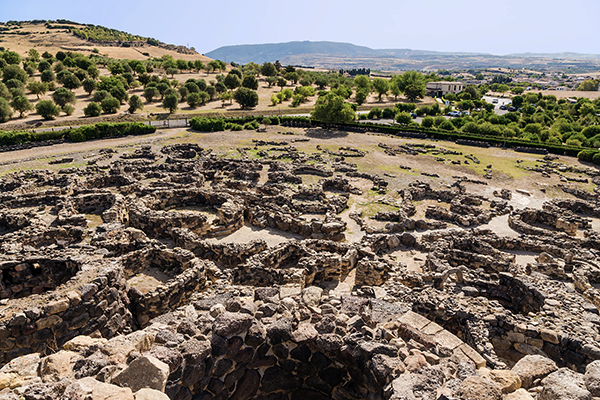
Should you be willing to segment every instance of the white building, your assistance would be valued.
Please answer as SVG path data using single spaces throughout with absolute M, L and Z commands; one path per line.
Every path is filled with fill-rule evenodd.
M 465 85 L 461 82 L 453 82 L 443 81 L 441 82 L 428 82 L 426 88 L 428 95 L 435 97 L 440 97 L 445 95 L 451 93 L 457 94 L 463 91 Z

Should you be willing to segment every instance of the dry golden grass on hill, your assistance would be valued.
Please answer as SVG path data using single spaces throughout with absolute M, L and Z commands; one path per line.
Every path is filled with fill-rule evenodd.
M 87 55 L 93 54 L 94 48 L 99 49 L 97 54 L 117 59 L 143 60 L 155 57 L 159 58 L 165 55 L 170 55 L 177 59 L 183 59 L 187 61 L 200 59 L 204 62 L 212 60 L 200 54 L 184 54 L 171 50 L 146 44 L 139 47 L 123 47 L 102 45 L 81 39 L 64 29 L 49 29 L 43 24 L 22 24 L 21 28 L 10 31 L 13 32 L 32 32 L 25 35 L 0 33 L 0 46 L 16 52 L 25 57 L 30 49 L 35 48 L 40 54 L 47 51 L 53 54 L 59 51 L 75 51 Z M 141 53 L 149 53 L 147 56 Z M 78 25 L 70 25 L 76 27 Z

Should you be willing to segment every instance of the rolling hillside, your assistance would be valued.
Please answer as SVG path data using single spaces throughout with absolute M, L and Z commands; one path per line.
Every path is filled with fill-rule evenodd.
M 158 40 L 139 36 L 109 28 L 63 20 L 51 21 L 37 20 L 33 21 L 0 23 L 0 46 L 15 51 L 24 57 L 30 49 L 35 48 L 41 53 L 48 51 L 53 54 L 59 51 L 75 51 L 87 55 L 94 53 L 118 59 L 133 59 L 142 60 L 155 57 L 159 58 L 165 55 L 170 55 L 177 59 L 192 60 L 200 59 L 208 61 L 209 59 L 186 47 L 162 43 Z
M 208 57 L 244 64 L 250 62 L 261 63 L 279 61 L 283 64 L 300 65 L 327 68 L 368 68 L 388 71 L 414 69 L 425 70 L 482 68 L 496 67 L 519 68 L 528 67 L 532 68 L 553 69 L 595 70 L 600 66 L 600 55 L 569 53 L 545 54 L 528 53 L 505 55 L 498 55 L 479 53 L 445 52 L 405 49 L 373 49 L 348 43 L 303 41 L 297 42 L 226 46 L 206 53 Z

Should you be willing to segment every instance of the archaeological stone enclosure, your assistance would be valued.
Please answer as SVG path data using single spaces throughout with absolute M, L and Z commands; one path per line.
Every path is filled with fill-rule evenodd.
M 324 136 L 334 133 L 304 127 L 275 133 L 276 127 L 263 134 L 249 131 L 250 144 L 231 143 L 228 155 L 204 145 L 202 140 L 149 141 L 127 147 L 103 147 L 102 140 L 84 165 L 70 165 L 74 157 L 47 159 L 43 167 L 6 173 L 0 177 L 0 398 L 5 399 L 367 399 L 591 399 L 600 395 L 600 170 L 577 163 L 565 163 L 566 157 L 531 155 L 532 162 L 513 162 L 536 179 L 554 179 L 544 188 L 505 186 L 495 165 L 487 165 L 480 175 L 455 172 L 454 168 L 481 164 L 465 145 L 460 152 L 444 143 L 410 138 L 383 139 L 376 147 L 362 148 Z M 399 166 L 399 171 L 374 173 L 360 162 L 376 153 Z M 428 157 L 431 167 L 414 172 L 418 157 Z M 369 135 L 365 130 L 350 135 Z

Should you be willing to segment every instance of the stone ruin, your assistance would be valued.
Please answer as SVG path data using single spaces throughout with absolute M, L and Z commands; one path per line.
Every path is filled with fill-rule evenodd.
M 13 173 L 0 179 L 0 399 L 304 399 L 563 399 L 600 397 L 600 291 L 600 235 L 593 227 L 593 218 L 600 218 L 599 196 L 549 200 L 541 209 L 514 208 L 510 190 L 494 191 L 496 199 L 469 193 L 467 184 L 482 184 L 459 178 L 453 184 L 436 189 L 428 182 L 414 181 L 401 190 L 396 212 L 377 212 L 370 220 L 357 213 L 351 214 L 364 235 L 353 241 L 346 240 L 347 224 L 341 216 L 351 198 L 363 194 L 353 183 L 357 178 L 369 180 L 378 194 L 388 192 L 386 179 L 360 172 L 342 159 L 303 154 L 284 143 L 254 142 L 265 158 L 226 159 L 194 144 L 139 148 L 128 154 L 105 152 L 107 160 L 83 168 Z M 248 228 L 290 234 L 295 238 L 275 245 L 260 239 L 230 242 L 214 240 Z M 486 227 L 486 223 L 505 215 L 515 235 L 500 236 Z M 323 153 L 328 157 L 359 157 L 365 155 L 349 147 Z M 417 269 L 406 264 L 398 255 L 422 254 L 423 263 Z M 424 217 L 415 219 L 419 201 L 437 202 L 424 208 Z M 385 151 L 433 151 L 412 146 Z M 304 175 L 316 176 L 317 184 L 304 185 Z M 295 155 L 284 163 L 280 154 Z M 372 221 L 385 223 L 383 228 L 374 227 Z

